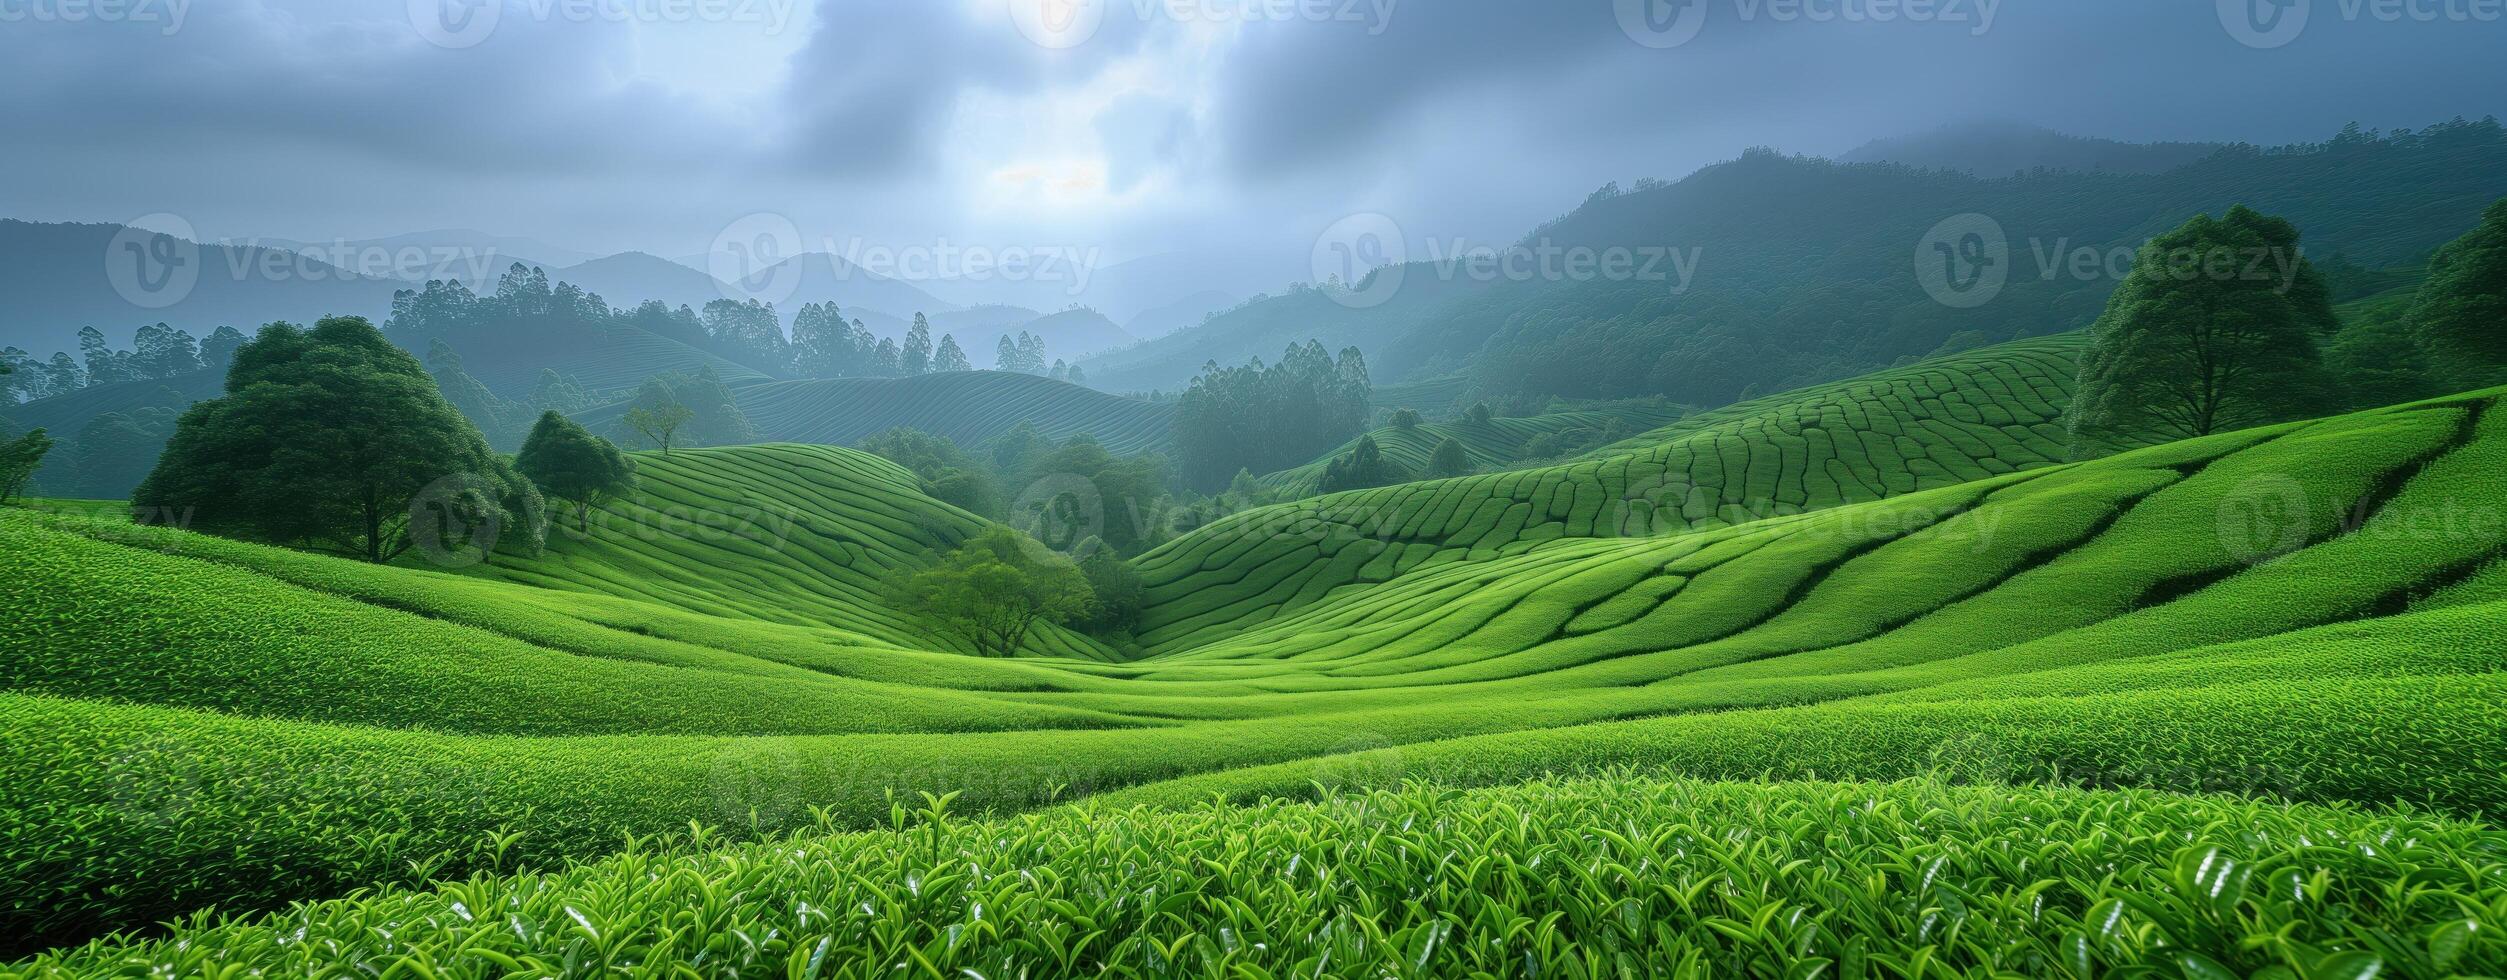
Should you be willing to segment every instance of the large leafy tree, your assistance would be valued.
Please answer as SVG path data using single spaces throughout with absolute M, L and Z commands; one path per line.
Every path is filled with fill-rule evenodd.
M 666 451 L 673 446 L 717 446 L 750 444 L 761 440 L 755 427 L 739 407 L 735 395 L 709 365 L 691 373 L 673 372 L 648 378 L 639 387 L 616 433 L 623 440 L 640 435 Z
M 501 542 L 537 545 L 546 532 L 540 495 L 491 450 L 477 428 L 448 403 L 418 359 L 395 346 L 362 317 L 331 317 L 308 329 L 273 323 L 235 353 L 223 397 L 200 402 L 185 413 L 158 464 L 132 496 L 135 507 L 193 509 L 195 528 L 228 535 L 339 552 L 375 562 L 388 562 L 416 546 L 461 551 L 485 539 L 467 533 L 485 527 L 502 528 Z
M 1349 452 L 1339 455 L 1327 463 L 1319 483 L 1320 492 L 1329 493 L 1388 485 L 1405 481 L 1407 477 L 1400 466 L 1382 455 L 1379 445 L 1369 436 L 1361 436 Z
M 515 467 L 547 495 L 570 503 L 574 509 L 579 533 L 588 533 L 588 512 L 609 500 L 633 492 L 636 482 L 632 463 L 608 440 L 597 436 L 556 411 L 547 411 L 540 417 L 523 444 Z
M 2477 385 L 2494 380 L 2507 365 L 2507 198 L 2489 207 L 2480 226 L 2440 249 L 2430 261 L 2430 274 L 2408 317 L 2414 332 L 2448 362 L 2443 373 Z
M 0 504 L 11 502 L 24 491 L 52 445 L 44 430 L 37 428 L 14 440 L 0 441 Z
M 2091 331 L 2092 345 L 2082 360 L 2070 424 L 2077 451 L 2087 452 L 2189 437 L 2302 416 L 2325 402 L 2316 340 L 2338 328 L 2327 288 L 2299 252 L 2299 231 L 2288 222 L 2238 205 L 2218 219 L 2203 214 L 2146 244 Z
M 899 605 L 937 630 L 964 638 L 982 655 L 1000 657 L 1015 655 L 1038 624 L 1068 623 L 1090 614 L 1094 600 L 1086 578 L 1074 564 L 1013 530 L 994 525 L 975 535 L 933 567 L 910 576 L 900 585 Z

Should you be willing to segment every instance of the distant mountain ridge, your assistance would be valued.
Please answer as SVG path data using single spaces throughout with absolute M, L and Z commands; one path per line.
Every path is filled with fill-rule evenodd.
M 2222 150 L 2229 144 L 2197 142 L 2133 143 L 2109 139 L 2073 136 L 2042 127 L 2012 122 L 1978 122 L 1948 126 L 1921 133 L 1874 140 L 1836 158 L 1841 163 L 1893 163 L 1924 169 L 1951 170 L 1988 178 L 2008 176 L 2041 168 L 2066 171 L 2156 174 L 2189 164 Z

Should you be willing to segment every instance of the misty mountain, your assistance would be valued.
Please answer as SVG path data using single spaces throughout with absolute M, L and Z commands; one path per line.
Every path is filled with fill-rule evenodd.
M 2078 329 L 2096 316 L 2141 242 L 2192 217 L 2242 204 L 2289 219 L 2304 232 L 2307 254 L 2377 268 L 2414 264 L 2476 223 L 2483 208 L 2507 194 L 2507 135 L 2495 121 L 2459 122 L 2381 138 L 2352 132 L 2321 144 L 2281 148 L 2229 147 L 2160 174 L 2047 171 L 1996 179 L 1888 163 L 1848 163 L 1754 151 L 1676 182 L 1599 190 L 1575 211 L 1526 235 L 1525 243 L 1544 249 L 1672 255 L 1653 275 L 1575 277 L 1550 273 L 1478 275 L 1458 263 L 1412 263 L 1390 302 L 1349 310 L 1317 288 L 1261 298 L 1199 326 L 1086 362 L 1091 380 L 1115 390 L 1179 386 L 1207 360 L 1232 365 L 1312 336 L 1331 348 L 1359 344 L 1380 384 L 1463 371 L 1486 397 L 1667 397 L 1701 405 L 1855 374 L 1930 353 L 1958 334 L 1993 341 Z M 1926 291 L 1914 264 L 1930 237 L 1972 225 L 1991 238 L 1999 281 L 1989 293 L 1947 304 Z
M 374 239 L 309 241 L 278 238 L 227 239 L 219 244 L 284 249 L 310 254 L 335 266 L 366 275 L 421 283 L 430 279 L 453 279 L 478 290 L 515 262 L 551 270 L 577 265 L 598 258 L 599 254 L 551 245 L 532 238 L 496 235 L 468 229 L 449 229 L 410 233 Z
M 1190 294 L 1171 303 L 1145 310 L 1124 321 L 1122 325 L 1124 332 L 1138 338 L 1157 338 L 1198 324 L 1209 315 L 1229 308 L 1239 303 L 1239 297 L 1215 290 L 1207 290 Z
M 405 285 L 396 279 L 359 276 L 286 249 L 204 244 L 110 224 L 53 224 L 0 219 L 0 346 L 16 346 L 41 356 L 57 350 L 74 351 L 78 329 L 93 325 L 118 345 L 126 345 L 137 326 L 162 322 L 203 337 L 222 324 L 247 332 L 276 319 L 306 323 L 331 314 L 365 315 L 379 323 L 389 311 L 393 291 Z
M 2223 143 L 2130 143 L 2107 139 L 2072 136 L 2036 126 L 2010 122 L 1972 122 L 1919 133 L 1873 141 L 1836 158 L 1843 163 L 1895 163 L 1922 169 L 1941 169 L 1974 174 L 1981 177 L 2000 177 L 2039 169 L 2146 174 L 2159 173 L 2200 160 L 2223 148 Z

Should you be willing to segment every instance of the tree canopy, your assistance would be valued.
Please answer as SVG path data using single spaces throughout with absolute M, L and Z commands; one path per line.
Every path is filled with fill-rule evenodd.
M 489 448 L 480 431 L 446 401 L 423 366 L 361 317 L 331 317 L 306 330 L 282 322 L 265 327 L 235 354 L 223 397 L 199 402 L 185 413 L 157 466 L 132 496 L 134 507 L 192 509 L 197 529 L 282 544 L 329 549 L 376 562 L 390 561 L 416 546 L 440 556 L 489 553 L 499 544 L 536 548 L 546 532 L 540 494 Z
M 2093 345 L 2083 357 L 2070 423 L 2076 450 L 2085 453 L 2183 438 L 2303 416 L 2324 402 L 2317 338 L 2331 335 L 2338 327 L 2326 287 L 2299 252 L 2299 232 L 2291 223 L 2238 206 L 2217 219 L 2202 214 L 2146 244 L 2091 331 Z
M 633 492 L 636 482 L 632 463 L 610 441 L 593 434 L 574 421 L 553 410 L 543 413 L 525 441 L 514 465 L 548 496 L 568 502 L 574 506 L 578 533 L 588 533 L 588 513 L 608 500 Z
M 2442 247 L 2431 259 L 2429 276 L 2408 316 L 2413 330 L 2433 350 L 2448 360 L 2446 373 L 2476 385 L 2491 382 L 2507 364 L 2507 198 L 2490 205 L 2481 223 L 2466 235 Z
M 1094 600 L 1088 582 L 1076 565 L 1011 529 L 993 524 L 962 544 L 934 566 L 911 575 L 900 585 L 899 605 L 935 629 L 967 640 L 981 656 L 1015 656 L 1035 627 L 1043 623 L 1068 623 L 1090 614 Z
M 1265 366 L 1259 359 L 1235 368 L 1207 365 L 1179 400 L 1173 428 L 1184 484 L 1204 493 L 1221 490 L 1238 470 L 1269 472 L 1300 464 L 1363 431 L 1372 390 L 1365 359 L 1356 348 L 1346 348 L 1335 358 L 1316 341 L 1288 348 L 1279 363 Z

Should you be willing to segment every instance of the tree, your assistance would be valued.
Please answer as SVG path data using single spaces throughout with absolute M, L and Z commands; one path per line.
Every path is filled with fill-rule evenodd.
M 1004 372 L 1015 372 L 1020 370 L 1020 354 L 1015 341 L 1009 335 L 1002 335 L 996 347 L 996 370 Z
M 850 325 L 843 318 L 837 304 L 805 304 L 796 315 L 792 329 L 792 357 L 794 374 L 806 378 L 830 378 L 850 376 L 859 373 L 862 356 L 866 353 L 857 344 Z
M 1474 426 L 1484 427 L 1490 424 L 1495 417 L 1493 408 L 1486 402 L 1477 402 L 1466 412 L 1466 421 Z
M 858 447 L 906 468 L 918 478 L 926 495 L 982 516 L 997 517 L 1001 515 L 1000 489 L 989 473 L 946 438 L 907 428 L 894 428 L 864 440 Z
M 1128 635 L 1139 627 L 1146 602 L 1145 585 L 1138 571 L 1102 540 L 1091 538 L 1075 550 L 1079 568 L 1091 591 L 1094 601 L 1088 614 L 1075 624 L 1094 635 Z
M 1390 423 L 1393 428 L 1406 432 L 1416 430 L 1424 421 L 1417 411 L 1407 408 L 1394 410 L 1390 417 Z
M 1466 448 L 1456 439 L 1448 437 L 1437 446 L 1427 466 L 1425 475 L 1429 478 L 1444 478 L 1465 475 L 1474 469 Z
M 695 411 L 675 401 L 667 401 L 656 405 L 639 405 L 628 409 L 623 418 L 625 424 L 655 444 L 664 455 L 669 455 L 677 431 L 694 418 Z
M 952 335 L 944 334 L 933 360 L 933 371 L 937 373 L 956 373 L 973 371 L 971 363 Z
M 931 372 L 933 344 L 928 321 L 923 313 L 917 312 L 900 349 L 900 369 L 903 376 L 919 376 Z
M 2149 242 L 2091 330 L 2091 346 L 2082 359 L 2070 424 L 2077 452 L 2167 441 L 2303 416 L 2323 401 L 2316 337 L 2330 335 L 2338 325 L 2325 287 L 2299 252 L 2299 231 L 2290 223 L 2238 205 L 2216 220 L 2204 214 Z
M 1337 456 L 1327 464 L 1319 485 L 1320 492 L 1330 493 L 1389 485 L 1402 482 L 1406 479 L 1397 465 L 1383 457 L 1379 445 L 1369 436 L 1361 436 L 1350 452 Z
M 465 536 L 492 551 L 497 542 L 536 544 L 546 533 L 539 493 L 488 446 L 478 429 L 448 403 L 422 365 L 361 317 L 330 317 L 308 331 L 283 323 L 265 327 L 237 353 L 222 397 L 197 403 L 184 413 L 159 463 L 131 496 L 135 508 L 193 508 L 195 528 L 221 534 L 336 551 L 379 563 L 392 560 L 414 547 L 455 548 Z
M 632 493 L 637 483 L 632 464 L 609 440 L 598 437 L 558 412 L 544 412 L 528 435 L 517 458 L 515 467 L 547 495 L 573 504 L 579 533 L 588 533 L 588 512 L 611 499 Z
M 2414 401 L 2439 394 L 2431 380 L 2428 360 L 2408 325 L 2400 319 L 2382 317 L 2350 325 L 2334 338 L 2325 351 L 2326 370 L 2343 395 L 2345 408 L 2362 409 Z
M 2441 354 L 2450 362 L 2447 373 L 2472 384 L 2488 383 L 2507 363 L 2507 198 L 2490 205 L 2479 227 L 2441 248 L 2431 259 L 2429 276 L 2407 317 L 2413 330 L 2432 351 Z
M 1346 350 L 1336 359 L 1318 341 L 1289 347 L 1276 365 L 1264 365 L 1258 358 L 1241 367 L 1224 368 L 1209 363 L 1179 399 L 1173 430 L 1184 485 L 1200 493 L 1216 492 L 1240 469 L 1269 472 L 1303 464 L 1364 430 L 1371 390 L 1354 350 Z
M 1089 614 L 1094 600 L 1086 579 L 1075 565 L 1006 527 L 991 524 L 934 566 L 907 577 L 899 588 L 898 606 L 940 631 L 957 635 L 973 645 L 979 655 L 999 657 L 1015 656 L 1038 624 L 1067 623 Z
M 893 338 L 880 338 L 870 357 L 870 364 L 867 373 L 876 377 L 899 377 L 903 374 L 901 349 Z
M 0 505 L 12 502 L 23 492 L 53 444 L 43 429 L 37 428 L 14 440 L 0 443 Z
M 91 325 L 78 331 L 78 339 L 88 384 L 99 385 L 134 379 L 135 375 L 130 352 L 116 350 L 110 347 L 103 334 Z
M 528 404 L 546 411 L 554 411 L 564 414 L 572 414 L 592 406 L 593 400 L 580 384 L 550 368 L 543 368 L 536 382 Z
M 705 304 L 701 316 L 705 331 L 716 344 L 750 366 L 775 370 L 793 361 L 777 314 L 772 306 L 753 299 L 745 301 L 719 299 Z
M 1018 371 L 1032 375 L 1042 375 L 1047 371 L 1046 351 L 1043 339 L 1039 336 L 1021 330 L 1017 338 L 1016 344 L 1019 361 Z
M 135 335 L 130 364 L 135 376 L 145 378 L 173 378 L 200 370 L 202 366 L 198 343 L 188 332 L 160 323 L 140 327 Z
M 739 407 L 735 395 L 709 365 L 692 374 L 673 372 L 645 379 L 629 403 L 629 412 L 616 431 L 620 440 L 639 434 L 666 452 L 674 446 L 711 446 L 747 444 L 761 441 L 756 429 Z M 672 437 L 669 445 L 662 445 L 661 432 L 666 421 Z M 634 409 L 646 410 L 642 416 L 634 416 Z
M 247 338 L 235 327 L 221 325 L 209 337 L 200 343 L 199 356 L 204 368 L 213 371 L 224 372 L 232 362 L 235 352 L 247 342 Z
M 1082 386 L 1087 386 L 1086 375 L 1079 363 L 1072 363 L 1069 367 L 1067 381 L 1072 384 Z

